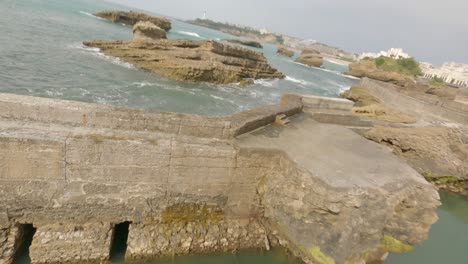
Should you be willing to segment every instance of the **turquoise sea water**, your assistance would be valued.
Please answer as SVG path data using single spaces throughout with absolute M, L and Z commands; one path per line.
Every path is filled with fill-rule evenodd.
M 223 115 L 267 104 L 275 103 L 283 93 L 289 92 L 329 96 L 335 97 L 342 91 L 354 84 L 356 80 L 345 77 L 340 73 L 347 68 L 340 65 L 326 62 L 323 69 L 311 68 L 295 63 L 291 59 L 276 55 L 274 46 L 268 44 L 261 50 L 266 56 L 270 63 L 288 76 L 285 80 L 259 80 L 253 87 L 243 88 L 232 85 L 217 85 L 176 82 L 136 69 L 132 66 L 117 59 L 105 56 L 93 49 L 84 48 L 81 41 L 99 39 L 131 39 L 131 28 L 123 25 L 111 23 L 93 16 L 93 12 L 109 9 L 129 9 L 102 1 L 80 0 L 0 0 L 0 92 L 21 94 L 127 106 L 164 111 L 172 111 L 213 115 Z M 391 255 L 386 263 L 397 264 L 428 263 L 467 264 L 466 251 L 468 247 L 468 199 L 464 197 L 442 193 L 443 206 L 438 210 L 440 219 L 432 228 L 429 239 L 410 253 L 398 255 Z M 281 249 L 269 252 L 243 252 L 235 255 L 189 256 L 155 260 L 150 263 L 174 263 L 183 264 L 206 263 L 296 263 L 295 259 L 288 257 Z M 169 38 L 213 39 L 221 41 L 233 37 L 223 33 L 173 20 L 173 28 L 169 34 Z
M 105 56 L 94 49 L 84 47 L 81 43 L 86 40 L 105 39 L 122 40 L 131 39 L 131 28 L 120 24 L 116 24 L 94 17 L 91 13 L 109 9 L 129 9 L 102 1 L 80 0 L 1 0 L 0 5 L 0 92 L 40 96 L 127 106 L 165 111 L 172 111 L 213 115 L 223 115 L 277 102 L 282 94 L 288 92 L 329 96 L 336 96 L 357 81 L 343 76 L 339 71 L 346 68 L 335 64 L 326 64 L 332 70 L 311 68 L 294 63 L 291 59 L 276 54 L 276 47 L 268 45 L 262 50 L 272 65 L 288 76 L 285 80 L 259 80 L 253 87 L 241 88 L 235 85 L 214 85 L 202 83 L 187 83 L 168 80 L 147 72 L 140 71 L 131 66 L 116 59 Z M 234 37 L 223 33 L 173 20 L 173 28 L 169 34 L 169 38 L 211 39 L 220 40 Z

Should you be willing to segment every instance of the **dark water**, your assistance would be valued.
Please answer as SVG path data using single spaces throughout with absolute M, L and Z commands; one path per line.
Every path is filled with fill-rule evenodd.
M 433 225 L 430 231 L 429 238 L 423 244 L 416 246 L 413 251 L 403 254 L 394 254 L 390 255 L 386 263 L 391 264 L 417 264 L 421 263 L 428 264 L 468 264 L 468 197 L 444 192 L 440 193 L 442 205 L 438 210 L 439 221 Z

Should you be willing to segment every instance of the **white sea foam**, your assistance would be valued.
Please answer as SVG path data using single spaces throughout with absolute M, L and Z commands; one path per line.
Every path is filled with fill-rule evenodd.
M 286 76 L 285 80 L 296 83 L 306 86 L 306 85 L 310 85 L 310 82 L 304 81 L 306 80 L 298 79 L 288 76 Z
M 80 13 L 87 16 L 99 19 L 100 20 L 104 20 L 103 18 L 96 16 L 88 12 L 83 11 L 79 11 L 79 13 Z
M 210 93 L 210 97 L 211 97 L 218 100 L 222 101 L 226 101 L 232 104 L 234 104 L 236 103 L 232 100 L 227 99 L 222 97 L 211 94 Z
M 89 47 L 86 46 L 80 43 L 78 44 L 72 44 L 68 46 L 69 48 L 81 50 L 85 52 L 87 54 L 109 61 L 114 64 L 130 69 L 135 69 L 135 66 L 120 59 L 115 57 L 108 56 L 102 53 L 101 53 L 99 48 Z
M 274 83 L 273 85 L 274 80 L 268 79 L 256 79 L 258 80 L 254 80 L 254 84 L 263 85 L 261 86 L 269 87 L 273 87 Z
M 175 31 L 180 34 L 196 37 L 199 38 L 202 38 L 200 35 L 194 32 L 182 31 Z

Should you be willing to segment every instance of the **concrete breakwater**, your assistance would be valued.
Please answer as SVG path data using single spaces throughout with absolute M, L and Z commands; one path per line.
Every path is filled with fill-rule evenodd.
M 307 263 L 364 263 L 384 258 L 387 252 L 402 252 L 425 239 L 429 228 L 436 220 L 435 208 L 439 205 L 437 192 L 416 172 L 377 144 L 366 140 L 345 127 L 321 123 L 313 119 L 303 108 L 318 107 L 336 109 L 351 107 L 346 100 L 307 97 L 303 102 L 301 95 L 285 95 L 278 104 L 251 110 L 225 117 L 215 118 L 186 114 L 162 113 L 92 104 L 6 94 L 0 94 L 0 263 L 12 263 L 22 250 L 27 250 L 32 263 L 56 263 L 86 261 L 107 262 L 117 243 L 115 236 L 126 237 L 126 258 L 131 259 L 164 255 L 276 246 L 284 246 Z

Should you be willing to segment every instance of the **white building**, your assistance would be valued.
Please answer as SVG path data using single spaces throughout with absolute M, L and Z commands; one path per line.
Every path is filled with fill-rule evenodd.
M 359 57 L 358 59 L 361 60 L 365 58 L 377 58 L 382 56 L 385 57 L 393 58 L 397 59 L 404 58 L 410 58 L 410 55 L 404 52 L 403 49 L 397 48 L 392 48 L 387 51 L 381 51 L 377 53 L 362 53 Z
M 441 67 L 436 67 L 429 63 L 420 63 L 420 66 L 423 72 L 425 78 L 432 78 L 436 77 L 444 80 L 446 83 L 462 87 L 468 87 L 468 65 L 466 64 L 451 62 L 443 64 Z

